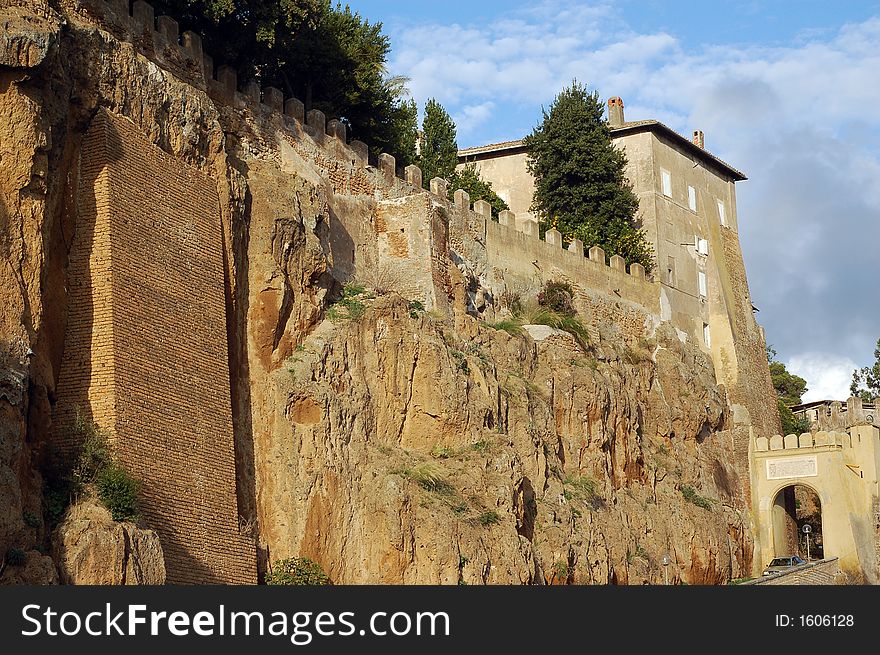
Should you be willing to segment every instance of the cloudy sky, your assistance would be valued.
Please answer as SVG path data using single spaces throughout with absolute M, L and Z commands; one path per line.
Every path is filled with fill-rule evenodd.
M 769 340 L 789 368 L 809 380 L 805 400 L 846 397 L 852 368 L 869 364 L 880 332 L 880 2 L 694 2 L 615 0 L 604 2 L 445 1 L 429 3 L 352 0 L 350 6 L 372 21 L 381 21 L 392 42 L 391 73 L 409 76 L 411 93 L 420 105 L 433 96 L 456 118 L 460 147 L 521 138 L 533 128 L 557 92 L 574 78 L 597 90 L 603 99 L 618 94 L 624 99 L 627 119 L 657 118 L 686 135 L 696 128 L 705 131 L 706 148 L 747 173 L 749 180 L 737 184 L 739 225 L 752 295 Z

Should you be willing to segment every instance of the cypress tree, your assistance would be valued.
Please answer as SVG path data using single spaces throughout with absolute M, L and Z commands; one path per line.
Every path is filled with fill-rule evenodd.
M 580 239 L 586 246 L 599 245 L 610 255 L 620 255 L 629 263 L 640 263 L 650 272 L 653 268 L 653 251 L 635 218 L 639 202 L 624 175 L 626 160 L 624 153 L 613 145 L 609 128 L 603 117 L 604 108 L 596 92 L 589 93 L 586 87 L 575 81 L 556 96 L 548 111 L 543 109 L 543 121 L 523 141 L 528 150 L 528 168 L 534 177 L 536 186 L 532 208 L 542 219 L 544 228 L 554 227 L 562 233 L 565 240 Z
M 418 163 L 422 171 L 424 185 L 427 189 L 431 179 L 438 177 L 449 180 L 455 171 L 458 159 L 458 149 L 455 123 L 443 107 L 435 99 L 430 99 L 426 104 L 422 128 L 421 148 Z

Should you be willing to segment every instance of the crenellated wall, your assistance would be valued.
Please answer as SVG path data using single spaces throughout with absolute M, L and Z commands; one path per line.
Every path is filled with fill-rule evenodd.
M 129 5 L 128 0 L 73 0 L 77 11 L 90 16 L 115 37 L 133 44 L 139 54 L 205 93 L 215 105 L 229 143 L 224 145 L 231 158 L 276 168 L 278 184 L 260 189 L 253 176 L 247 182 L 252 201 L 265 215 L 261 229 L 289 216 L 279 217 L 272 193 L 297 178 L 313 197 L 316 221 L 327 227 L 328 268 L 337 282 L 392 276 L 399 292 L 443 313 L 450 311 L 455 265 L 494 306 L 505 290 L 533 294 L 547 281 L 567 280 L 574 287 L 576 307 L 589 325 L 609 325 L 636 339 L 665 319 L 679 329 L 679 336 L 703 347 L 700 316 L 663 312 L 663 286 L 636 263 L 628 268 L 621 257 L 608 258 L 601 248 L 575 241 L 564 248 L 560 232 L 550 229 L 541 237 L 533 216 L 503 211 L 495 222 L 487 202 L 471 202 L 465 191 L 457 190 L 450 202 L 447 181 L 436 177 L 423 189 L 422 171 L 415 165 L 400 169 L 393 156 L 383 152 L 373 160 L 367 143 L 349 140 L 345 124 L 316 110 L 306 111 L 302 101 L 250 80 L 242 84 L 233 69 L 219 64 L 203 51 L 199 35 L 189 32 L 180 33 L 176 22 L 165 16 L 156 17 L 150 4 L 139 0 Z M 252 439 L 264 417 L 258 402 L 244 398 L 237 411 L 254 412 L 236 428 L 238 441 Z M 258 228 L 233 224 L 238 217 L 211 234 L 220 246 L 226 229 L 257 232 Z M 72 253 L 70 266 L 88 270 L 88 253 Z M 227 285 L 242 283 L 240 273 L 225 261 Z M 287 357 L 270 339 L 268 349 L 279 358 L 266 365 L 267 371 Z M 217 462 L 218 480 L 235 471 L 228 461 Z M 186 446 L 192 450 L 214 448 L 214 442 Z M 213 579 L 231 579 L 230 573 L 209 571 Z M 294 198 L 283 210 L 295 215 L 298 201 Z M 285 331 L 284 321 L 270 325 L 273 334 Z M 138 252 L 113 250 L 134 262 Z M 137 359 L 114 358 L 111 363 L 137 364 Z M 716 369 L 726 362 L 715 345 Z M 286 297 L 273 288 L 267 290 L 266 298 Z M 254 573 L 247 563 L 241 575 L 250 580 Z M 224 171 L 212 170 L 222 187 Z M 178 401 L 185 392 L 179 388 L 170 393 Z M 323 307 L 316 301 L 315 315 L 319 321 Z M 247 235 L 251 246 L 264 236 Z M 216 368 L 213 380 L 223 380 L 223 371 Z M 130 206 L 132 220 L 136 223 L 139 213 Z M 202 319 L 186 315 L 194 327 Z M 117 371 L 107 369 L 105 377 L 111 380 Z M 475 297 L 471 310 L 482 311 Z M 128 306 L 110 303 L 112 311 Z M 225 421 L 226 409 L 215 412 Z M 128 184 L 137 184 L 117 171 Z M 251 306 L 266 309 L 255 301 Z
M 537 223 L 530 214 L 502 213 L 497 222 L 491 220 L 489 204 L 479 200 L 472 205 L 465 191 L 457 190 L 452 203 L 447 199 L 448 181 L 438 177 L 429 182 L 429 191 L 422 190 L 422 171 L 414 164 L 400 171 L 393 156 L 384 152 L 371 164 L 368 144 L 355 140 L 348 142 L 346 124 L 317 110 L 305 111 L 305 103 L 273 87 L 262 87 L 253 79 L 242 84 L 233 68 L 218 64 L 202 50 L 202 37 L 190 31 L 180 33 L 177 22 L 167 16 L 156 16 L 152 6 L 142 0 L 133 1 L 129 12 L 127 0 L 84 0 L 83 5 L 121 38 L 129 39 L 144 54 L 203 90 L 222 108 L 249 111 L 278 126 L 287 145 L 318 168 L 330 183 L 334 193 L 375 198 L 374 223 L 365 233 L 364 226 L 342 225 L 348 242 L 352 232 L 359 235 L 351 253 L 340 253 L 336 273 L 343 279 L 356 276 L 367 279 L 402 271 L 409 277 L 400 290 L 431 307 L 445 309 L 450 287 L 446 258 L 438 255 L 444 244 L 473 265 L 496 295 L 509 286 L 537 291 L 544 282 L 563 279 L 571 283 L 577 293 L 576 301 L 590 318 L 614 323 L 614 317 L 638 307 L 634 320 L 624 321 L 625 331 L 639 337 L 644 328 L 645 315 L 660 315 L 659 285 L 647 278 L 643 267 L 635 263 L 628 271 L 624 260 L 616 255 L 607 260 L 603 249 L 574 241 L 564 250 L 560 232 L 550 229 L 541 241 Z M 392 224 L 397 225 L 395 234 L 385 229 Z M 402 202 L 397 200 L 413 196 L 423 197 Z
M 756 437 L 750 449 L 753 507 L 760 533 L 758 537 L 761 561 L 765 565 L 774 557 L 793 553 L 780 551 L 789 548 L 785 516 L 793 511 L 786 503 L 782 491 L 794 485 L 803 485 L 815 491 L 820 501 L 824 557 L 839 557 L 841 569 L 855 578 L 863 578 L 872 583 L 880 580 L 877 553 L 880 543 L 878 507 L 880 503 L 877 486 L 880 475 L 880 429 L 873 425 L 863 424 L 846 430 Z

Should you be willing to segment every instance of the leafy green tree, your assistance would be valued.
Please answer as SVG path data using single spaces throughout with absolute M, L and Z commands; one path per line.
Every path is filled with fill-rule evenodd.
M 861 397 L 863 401 L 871 401 L 880 396 L 880 340 L 879 338 L 874 351 L 875 362 L 872 366 L 854 370 L 851 383 L 850 390 L 851 395 Z
M 438 177 L 450 180 L 454 174 L 458 159 L 457 133 L 455 123 L 441 104 L 432 98 L 427 101 L 422 126 L 418 164 L 422 171 L 423 183 L 427 189 L 430 179 Z
M 493 190 L 490 182 L 481 179 L 474 163 L 470 161 L 460 169 L 453 172 L 449 180 L 448 190 L 451 198 L 456 189 L 462 189 L 468 193 L 472 202 L 483 199 L 491 205 L 493 217 L 497 219 L 498 213 L 509 209 L 507 203 L 499 196 Z
M 624 175 L 626 160 L 624 153 L 613 145 L 609 128 L 603 117 L 604 108 L 596 93 L 591 93 L 576 80 L 557 95 L 549 109 L 543 111 L 543 121 L 523 140 L 528 152 L 528 167 L 535 179 L 536 187 L 532 209 L 542 218 L 543 227 L 554 227 L 562 233 L 565 240 L 580 239 L 588 246 L 599 245 L 610 255 L 619 254 L 629 263 L 640 263 L 650 272 L 653 268 L 653 250 L 635 219 L 639 201 Z
M 799 418 L 794 415 L 789 406 L 801 404 L 803 395 L 807 390 L 807 382 L 802 378 L 789 372 L 784 364 L 776 359 L 777 353 L 771 346 L 767 346 L 767 353 L 772 383 L 777 395 L 777 401 L 780 417 L 782 434 L 799 434 L 809 431 L 811 425 L 809 420 L 805 417 Z

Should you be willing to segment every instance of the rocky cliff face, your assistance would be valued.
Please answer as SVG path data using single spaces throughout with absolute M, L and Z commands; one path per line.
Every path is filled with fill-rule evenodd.
M 471 317 L 460 317 L 456 325 L 410 309 L 407 303 L 391 296 L 371 300 L 363 318 L 322 323 L 288 362 L 270 376 L 276 411 L 273 431 L 264 442 L 262 535 L 273 559 L 301 552 L 322 563 L 335 580 L 362 583 L 662 583 L 661 555 L 671 555 L 670 579 L 694 584 L 719 583 L 748 573 L 751 545 L 733 466 L 729 434 L 724 432 L 726 401 L 715 386 L 710 366 L 702 355 L 685 349 L 672 330 L 663 329 L 640 345 L 606 341 L 598 333 L 586 352 L 567 333 L 555 332 L 540 342 L 480 325 Z
M 226 240 L 227 302 L 240 512 L 260 537 L 263 570 L 278 558 L 299 554 L 314 558 L 338 583 L 657 583 L 663 580 L 662 554 L 671 555 L 670 581 L 718 583 L 749 573 L 752 545 L 741 484 L 733 469 L 728 402 L 705 358 L 664 327 L 630 342 L 597 325 L 585 350 L 566 334 L 544 331 L 540 339 L 494 330 L 465 313 L 467 285 L 457 280 L 454 316 L 428 315 L 391 292 L 364 300 L 364 316 L 330 320 L 327 311 L 360 256 L 357 228 L 374 220 L 377 175 L 334 158 L 332 147 L 303 133 L 281 136 L 282 125 L 255 110 L 224 107 L 98 26 L 79 2 L 62 2 L 60 14 L 38 1 L 0 9 L 0 24 L 15 25 L 0 45 L 0 319 L 0 547 L 29 549 L 28 566 L 52 543 L 42 520 L 40 466 L 48 441 L 57 377 L 64 346 L 66 257 L 70 245 L 79 142 L 98 106 L 128 118 L 153 142 L 216 179 Z M 105 549 L 122 572 L 128 571 L 115 537 L 100 547 L 76 545 L 79 570 Z M 64 581 L 76 578 L 58 546 L 71 541 L 60 534 L 54 553 Z M 107 582 L 133 579 L 120 572 Z

